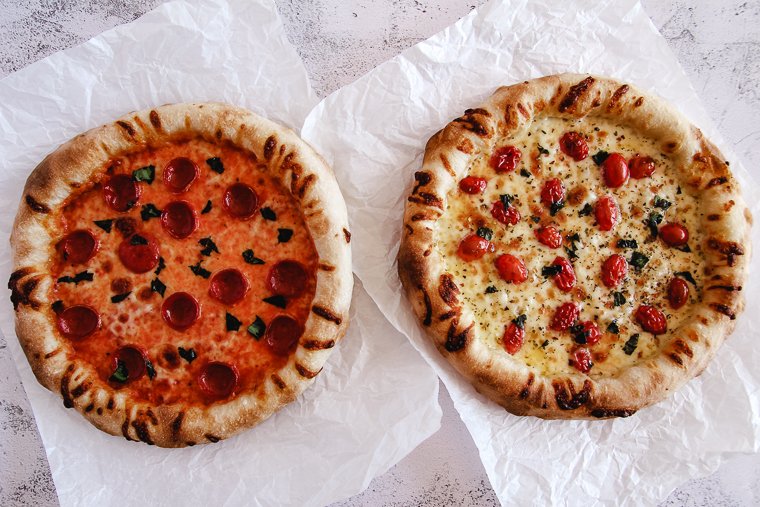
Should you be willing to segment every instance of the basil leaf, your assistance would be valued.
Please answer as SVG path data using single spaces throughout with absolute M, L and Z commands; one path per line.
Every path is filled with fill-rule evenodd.
M 698 285 L 697 284 L 694 278 L 690 272 L 686 271 L 682 272 L 675 272 L 674 275 L 682 278 L 686 280 L 696 287 Z
M 227 311 L 225 318 L 226 326 L 226 331 L 238 331 L 242 323 L 241 321 Z
M 148 243 L 147 239 L 137 234 L 133 234 L 130 239 L 130 244 L 134 246 L 141 245 L 147 245 Z
M 626 303 L 626 299 L 623 293 L 619 292 L 613 292 L 613 303 L 615 307 L 620 306 L 621 306 Z
M 575 324 L 577 325 L 571 326 L 569 330 L 573 336 L 574 341 L 579 344 L 586 344 L 588 335 L 583 325 L 579 324 Z
M 539 155 L 548 155 L 549 153 L 549 151 L 541 146 L 542 145 L 537 145 Z
M 596 153 L 596 154 L 592 155 L 592 158 L 596 165 L 600 165 L 608 158 L 609 154 L 607 151 L 601 150 Z
M 184 359 L 189 363 L 190 363 L 197 358 L 197 352 L 192 348 L 186 349 L 182 347 L 178 347 L 178 353 L 180 357 Z
M 490 294 L 498 292 L 498 290 L 495 286 L 491 285 L 485 289 L 485 293 L 488 294 Z
M 111 302 L 114 303 L 118 303 L 124 301 L 131 293 L 131 291 L 124 293 L 115 295 L 111 297 Z
M 645 255 L 638 251 L 634 251 L 631 258 L 629 262 L 632 266 L 638 270 L 642 269 L 649 261 L 649 257 Z
M 653 203 L 655 207 L 663 209 L 663 210 L 667 210 L 672 204 L 671 202 L 658 196 L 654 196 L 654 201 Z
M 136 170 L 132 172 L 132 177 L 134 181 L 143 181 L 151 185 L 154 180 L 155 176 L 155 167 L 152 165 L 150 165 Z
M 260 212 L 262 216 L 265 220 L 275 221 L 277 217 L 275 212 L 270 208 L 268 207 L 263 207 L 265 208 L 261 208 Z
M 292 237 L 293 235 L 293 230 L 288 228 L 279 228 L 278 231 L 278 243 L 285 243 L 289 241 Z
M 638 244 L 636 240 L 634 239 L 628 240 L 620 239 L 617 243 L 617 247 L 620 248 L 625 248 L 636 249 L 638 248 Z
M 145 361 L 146 371 L 149 378 L 151 380 L 157 376 L 154 366 L 151 361 L 146 359 Z
M 147 221 L 151 218 L 157 218 L 161 216 L 162 211 L 158 209 L 151 203 L 147 203 L 149 204 L 142 205 L 140 214 L 143 221 Z
M 210 237 L 202 238 L 197 242 L 204 247 L 201 251 L 201 255 L 206 256 L 210 256 L 212 252 L 220 253 L 216 245 Z
M 156 278 L 155 279 L 151 281 L 151 291 L 159 293 L 163 298 L 165 293 L 166 287 L 165 285 L 160 279 Z
M 558 201 L 560 202 L 555 202 L 551 204 L 550 209 L 550 216 L 554 216 L 565 206 L 565 202 L 563 201 Z
M 286 298 L 281 295 L 275 295 L 263 299 L 264 302 L 283 309 L 286 308 L 287 302 Z
M 501 194 L 500 196 L 500 200 L 503 205 L 505 210 L 510 206 L 515 197 L 509 194 Z
M 160 273 L 160 272 L 164 270 L 166 266 L 163 257 L 159 257 L 159 260 L 158 265 L 154 273 L 157 277 Z
M 524 329 L 526 320 L 527 320 L 527 316 L 525 314 L 521 314 L 516 318 L 512 320 L 512 324 L 513 323 L 520 329 Z
M 591 204 L 590 203 L 586 203 L 583 208 L 579 211 L 578 215 L 579 217 L 588 216 L 593 212 L 593 208 Z
M 95 220 L 94 223 L 95 225 L 103 230 L 107 233 L 110 233 L 112 228 L 113 220 L 114 219 L 107 219 L 103 220 Z
M 534 223 L 538 223 L 540 222 L 540 218 L 541 217 L 533 215 L 535 216 L 531 216 L 530 218 Z
M 264 334 L 266 330 L 266 326 L 263 320 L 257 315 L 254 322 L 247 327 L 247 332 L 257 340 L 259 340 Z
M 225 171 L 222 163 L 219 157 L 213 157 L 206 160 L 207 164 L 211 170 L 219 174 L 221 174 Z
M 61 300 L 57 300 L 51 304 L 51 309 L 57 314 L 61 313 L 65 308 L 64 304 Z
M 543 349 L 547 348 L 545 347 L 550 343 L 549 340 L 546 340 L 541 344 L 541 348 Z
M 211 274 L 211 272 L 205 269 L 200 265 L 202 261 L 197 261 L 199 262 L 192 266 L 188 266 L 193 273 L 194 274 L 201 277 L 205 279 L 209 278 Z
M 549 265 L 542 267 L 541 272 L 543 277 L 546 278 L 560 274 L 562 271 L 562 265 Z
M 613 319 L 607 327 L 607 331 L 613 334 L 619 334 L 619 328 L 615 319 L 614 321 Z
M 638 344 L 639 334 L 638 333 L 633 335 L 628 339 L 624 345 L 623 350 L 626 355 L 632 355 L 636 348 Z
M 685 244 L 685 245 L 674 247 L 673 248 L 682 252 L 689 253 L 691 252 L 691 249 L 688 244 Z
M 519 174 L 523 177 L 524 177 L 528 178 L 532 176 L 531 173 L 526 170 L 527 169 L 522 168 Z
M 254 253 L 252 249 L 248 249 L 242 252 L 242 256 L 245 262 L 253 265 L 262 264 L 266 263 L 262 259 L 255 257 Z
M 202 208 L 201 214 L 206 214 L 210 212 L 212 208 L 212 204 L 211 200 L 208 200 L 206 204 L 203 209 Z
M 109 378 L 111 381 L 123 383 L 127 381 L 129 374 L 125 363 L 121 360 L 117 360 L 117 367 L 116 369 Z
M 649 228 L 651 238 L 657 238 L 659 231 L 657 226 L 661 223 L 663 218 L 662 214 L 655 212 L 651 212 L 649 216 L 646 221 L 644 221 L 645 225 Z
M 478 236 L 489 241 L 493 238 L 493 233 L 492 229 L 485 227 L 481 227 L 477 229 L 476 234 Z
M 86 281 L 93 281 L 94 274 L 87 271 L 83 271 L 78 273 L 73 276 L 65 276 L 61 277 L 56 281 L 59 283 L 73 283 L 77 286 L 79 282 Z

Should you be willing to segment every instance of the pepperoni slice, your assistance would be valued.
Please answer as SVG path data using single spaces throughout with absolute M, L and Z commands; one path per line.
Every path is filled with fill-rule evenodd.
M 126 268 L 135 273 L 143 273 L 153 270 L 158 263 L 160 254 L 158 245 L 152 237 L 145 235 L 137 234 L 133 234 L 121 242 L 118 250 L 118 254 L 121 261 Z
M 112 372 L 117 371 L 119 360 L 123 363 L 127 371 L 127 381 L 132 381 L 137 380 L 143 376 L 146 371 L 147 351 L 141 347 L 134 345 L 125 345 L 117 350 L 113 357 L 112 364 Z
M 266 343 L 275 355 L 282 356 L 287 356 L 297 344 L 299 339 L 303 333 L 303 327 L 294 319 L 285 315 L 281 315 L 274 318 L 269 324 L 265 333 Z
M 235 183 L 227 188 L 224 194 L 223 202 L 223 206 L 232 217 L 243 219 L 249 219 L 254 215 L 258 207 L 258 197 L 255 191 L 249 185 L 242 183 Z
M 64 260 L 72 264 L 82 264 L 89 260 L 97 253 L 99 246 L 99 242 L 89 230 L 81 229 L 72 232 L 67 235 L 58 243 L 57 248 L 61 254 Z
M 179 239 L 184 239 L 191 235 L 198 227 L 198 222 L 197 213 L 187 201 L 181 200 L 174 201 L 166 205 L 162 211 L 160 220 L 163 227 L 172 237 Z
M 61 333 L 66 337 L 72 339 L 82 339 L 94 333 L 101 326 L 101 320 L 99 314 L 91 307 L 84 305 L 76 305 L 68 308 L 57 315 L 57 326 Z
M 103 186 L 103 192 L 106 203 L 113 209 L 119 212 L 125 212 L 132 208 L 138 201 L 141 192 L 140 187 L 130 176 L 124 174 L 120 174 L 111 177 Z
M 181 193 L 187 191 L 190 186 L 198 176 L 199 172 L 198 166 L 190 159 L 183 157 L 179 157 L 171 160 L 166 166 L 163 171 L 163 182 L 172 193 Z
M 306 270 L 301 263 L 291 260 L 286 260 L 276 263 L 270 270 L 267 277 L 267 284 L 270 290 L 275 294 L 290 297 L 298 297 L 305 291 L 308 279 L 308 275 Z
M 163 318 L 169 326 L 176 330 L 182 331 L 187 329 L 193 325 L 198 319 L 200 315 L 200 306 L 197 300 L 191 294 L 184 292 L 175 292 L 164 301 L 161 310 Z
M 209 295 L 224 304 L 230 306 L 235 304 L 242 300 L 246 294 L 249 288 L 249 283 L 245 275 L 235 268 L 230 268 L 219 271 L 212 277 L 209 288 Z
M 197 382 L 200 389 L 207 396 L 218 399 L 226 398 L 235 392 L 239 382 L 239 374 L 235 365 L 224 362 L 213 361 L 206 364 L 201 370 L 197 377 Z

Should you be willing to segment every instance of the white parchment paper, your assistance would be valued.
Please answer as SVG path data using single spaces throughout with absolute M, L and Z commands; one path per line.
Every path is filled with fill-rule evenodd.
M 16 361 L 35 414 L 62 505 L 323 505 L 362 491 L 374 476 L 384 472 L 440 427 L 440 414 L 437 398 L 438 378 L 404 337 L 389 324 L 357 282 L 351 314 L 351 326 L 313 386 L 301 398 L 259 426 L 221 443 L 176 450 L 156 448 L 100 433 L 75 412 L 63 408 L 60 397 L 45 390 L 35 380 L 13 331 L 13 312 L 5 290 L 0 308 L 0 326 Z M 219 100 L 243 106 L 296 129 L 317 101 L 299 57 L 287 41 L 272 1 L 207 1 L 169 3 L 133 22 L 105 33 L 83 45 L 52 56 L 0 81 L 0 279 L 7 280 L 11 269 L 8 237 L 25 178 L 44 156 L 72 136 L 132 111 L 171 102 Z
M 444 31 L 404 52 L 323 101 L 307 118 L 302 134 L 330 159 L 347 200 L 354 236 L 354 268 L 372 297 L 398 330 L 402 330 L 442 378 L 475 441 L 492 485 L 503 504 L 652 504 L 689 478 L 709 473 L 733 453 L 758 452 L 760 421 L 758 390 L 760 383 L 760 353 L 755 343 L 760 329 L 758 255 L 753 263 L 751 280 L 745 287 L 749 309 L 740 317 L 737 329 L 705 373 L 667 400 L 624 420 L 584 422 L 547 421 L 513 416 L 481 396 L 451 368 L 427 340 L 403 296 L 395 265 L 405 199 L 428 138 L 467 108 L 476 106 L 499 86 L 558 72 L 587 72 L 612 76 L 657 92 L 673 103 L 723 148 L 757 217 L 760 213 L 760 189 L 717 134 L 685 74 L 638 2 L 631 0 L 515 0 L 489 2 Z M 753 242 L 759 245 L 756 227 Z

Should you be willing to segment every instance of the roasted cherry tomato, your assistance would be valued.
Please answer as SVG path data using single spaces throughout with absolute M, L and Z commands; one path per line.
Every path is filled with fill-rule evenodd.
M 688 300 L 690 290 L 686 281 L 679 277 L 674 277 L 671 281 L 668 288 L 668 298 L 671 308 L 676 309 L 680 309 Z
M 506 225 L 514 225 L 518 223 L 521 217 L 518 209 L 514 206 L 510 205 L 505 210 L 504 204 L 500 201 L 496 201 L 492 204 L 491 211 L 491 215 L 499 222 Z
M 598 199 L 595 206 L 595 216 L 600 230 L 605 231 L 610 231 L 618 223 L 620 216 L 620 211 L 614 197 L 610 196 L 603 196 Z
M 513 355 L 520 350 L 524 342 L 525 330 L 518 326 L 513 322 L 506 326 L 502 341 L 505 349 L 508 353 Z
M 635 317 L 636 322 L 646 331 L 656 335 L 665 333 L 667 330 L 667 321 L 665 316 L 661 310 L 649 305 L 642 305 L 636 310 Z
M 625 184 L 629 178 L 629 170 L 628 165 L 624 157 L 618 153 L 612 153 L 606 158 L 602 164 L 602 170 L 605 183 L 609 188 L 618 188 Z
M 593 321 L 585 321 L 578 324 L 581 328 L 580 332 L 582 332 L 585 340 L 585 344 L 589 345 L 593 345 L 599 342 L 601 338 L 601 333 L 597 324 Z
M 548 225 L 535 230 L 535 234 L 539 242 L 544 245 L 554 249 L 558 248 L 562 245 L 563 239 L 562 235 L 556 227 L 552 225 Z
M 689 237 L 688 230 L 683 225 L 675 223 L 669 223 L 662 226 L 659 230 L 659 235 L 666 244 L 670 246 L 677 247 L 687 244 Z
M 562 270 L 557 274 L 553 276 L 554 283 L 557 287 L 564 292 L 569 292 L 574 286 L 576 282 L 576 276 L 572 265 L 569 260 L 563 257 L 557 256 L 551 266 L 559 266 Z
M 602 266 L 602 272 L 601 274 L 604 285 L 609 288 L 613 288 L 619 285 L 626 276 L 628 271 L 628 264 L 626 259 L 622 255 L 614 254 L 607 259 L 605 261 Z
M 482 258 L 487 252 L 493 252 L 495 249 L 494 245 L 489 241 L 475 234 L 470 234 L 462 240 L 458 248 L 458 252 L 459 257 L 466 261 L 471 261 Z
M 593 366 L 593 364 L 590 351 L 586 348 L 579 348 L 573 353 L 572 360 L 573 366 L 582 373 L 586 374 L 590 371 Z
M 575 324 L 580 314 L 580 308 L 574 303 L 568 302 L 563 304 L 556 309 L 550 325 L 550 329 L 558 331 L 563 331 L 567 330 Z
M 642 179 L 651 176 L 654 172 L 656 167 L 655 162 L 651 157 L 636 155 L 628 163 L 631 177 L 637 179 Z
M 487 180 L 484 178 L 472 176 L 468 176 L 459 181 L 459 188 L 465 193 L 473 195 L 478 194 L 482 194 L 485 190 L 487 186 Z
M 503 254 L 496 259 L 495 264 L 501 278 L 510 283 L 519 284 L 523 282 L 527 279 L 527 269 L 523 261 L 519 258 L 510 254 Z
M 566 193 L 563 183 L 557 178 L 553 178 L 545 182 L 541 192 L 541 198 L 542 202 L 546 207 L 550 207 L 554 204 L 559 203 L 564 201 Z
M 515 170 L 521 159 L 521 153 L 519 149 L 513 146 L 506 146 L 496 149 L 490 159 L 490 166 L 498 173 L 507 173 Z
M 561 151 L 575 160 L 580 161 L 584 159 L 588 156 L 589 150 L 588 145 L 584 137 L 579 132 L 566 132 L 560 139 L 560 147 Z

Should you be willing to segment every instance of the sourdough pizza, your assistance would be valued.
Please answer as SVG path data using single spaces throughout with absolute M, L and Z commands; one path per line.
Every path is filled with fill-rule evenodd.
M 747 271 L 751 218 L 724 158 L 699 131 L 659 99 L 632 86 L 601 77 L 559 74 L 499 89 L 483 106 L 468 110 L 431 138 L 406 207 L 399 259 L 400 277 L 417 314 L 441 353 L 483 393 L 516 414 L 553 418 L 604 418 L 628 415 L 667 396 L 703 370 L 731 330 L 743 304 L 741 292 Z
M 127 115 L 113 123 L 79 135 L 45 158 L 27 180 L 11 239 L 14 249 L 14 270 L 9 283 L 19 339 L 38 380 L 103 431 L 156 445 L 174 447 L 214 442 L 260 422 L 302 392 L 320 371 L 330 351 L 346 331 L 352 286 L 346 208 L 332 173 L 323 160 L 292 131 L 245 110 L 221 103 L 170 105 Z

